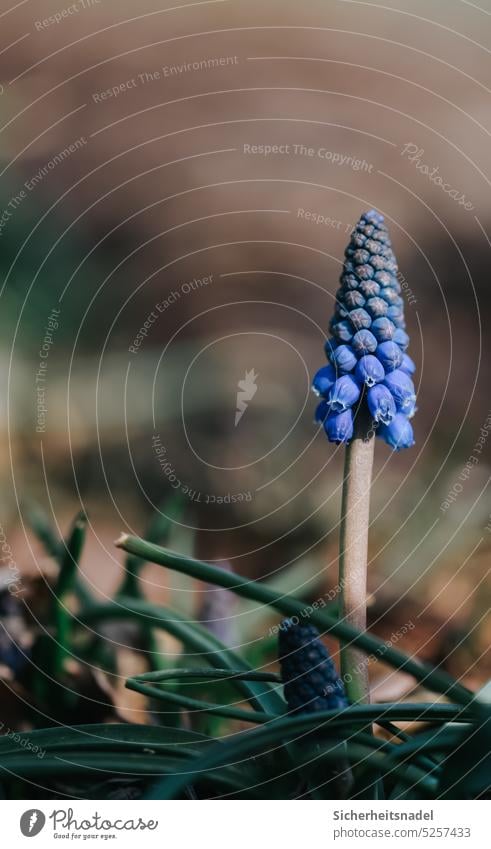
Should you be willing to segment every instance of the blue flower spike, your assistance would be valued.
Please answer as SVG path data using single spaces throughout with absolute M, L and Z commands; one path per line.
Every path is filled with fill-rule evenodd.
M 383 216 L 374 209 L 362 215 L 353 231 L 347 247 L 333 316 L 329 325 L 330 337 L 324 345 L 329 365 L 320 369 L 314 377 L 313 390 L 325 400 L 317 408 L 316 421 L 322 424 L 330 442 L 348 443 L 354 435 L 354 417 L 365 410 L 376 425 L 376 434 L 396 451 L 415 444 L 410 420 L 416 411 L 416 396 L 413 381 L 416 366 L 407 353 L 410 338 L 407 334 L 396 259 L 392 249 L 389 233 Z

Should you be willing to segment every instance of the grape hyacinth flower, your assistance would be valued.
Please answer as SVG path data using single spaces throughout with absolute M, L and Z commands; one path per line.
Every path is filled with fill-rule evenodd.
M 345 462 L 340 530 L 339 581 L 341 588 L 341 617 L 360 631 L 366 630 L 366 599 L 369 505 L 375 435 L 396 451 L 413 446 L 414 438 L 410 421 L 416 410 L 416 395 L 413 380 L 415 365 L 407 353 L 409 338 L 406 329 L 397 265 L 383 216 L 374 209 L 363 214 L 353 231 L 347 247 L 333 316 L 329 325 L 330 335 L 323 347 L 329 364 L 321 368 L 314 377 L 313 389 L 321 399 L 316 411 L 316 421 L 322 425 L 329 441 L 347 444 Z M 356 647 L 341 643 L 341 667 L 349 699 L 352 703 L 369 701 L 369 686 L 366 659 Z
M 296 617 L 292 619 L 286 619 L 280 624 L 278 648 L 282 682 L 284 687 L 284 694 L 290 711 L 294 713 L 311 713 L 317 711 L 340 709 L 347 707 L 348 703 L 345 691 L 329 653 L 321 641 L 317 629 L 312 625 L 299 623 Z
M 373 209 L 363 214 L 352 233 L 346 252 L 336 300 L 335 312 L 330 324 L 331 338 L 326 342 L 325 351 L 330 364 L 320 369 L 314 377 L 313 390 L 328 403 L 322 409 L 324 415 L 315 418 L 323 424 L 328 440 L 338 443 L 351 441 L 356 430 L 352 421 L 359 414 L 367 416 L 374 422 L 376 435 L 397 451 L 415 444 L 409 420 L 414 413 L 416 397 L 412 380 L 415 369 L 414 363 L 406 353 L 409 341 L 405 323 L 400 283 L 397 278 L 397 264 L 383 216 Z M 377 385 L 389 392 L 392 402 L 385 391 L 372 392 Z

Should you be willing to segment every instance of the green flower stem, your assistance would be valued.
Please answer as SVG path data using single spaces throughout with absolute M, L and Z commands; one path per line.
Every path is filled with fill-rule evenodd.
M 305 604 L 292 596 L 278 594 L 273 590 L 257 582 L 189 557 L 182 556 L 136 537 L 123 534 L 114 544 L 130 553 L 136 554 L 160 565 L 165 566 L 204 581 L 233 590 L 236 594 L 270 606 L 289 616 L 296 615 L 305 616 Z M 329 631 L 345 642 L 352 643 L 365 652 L 413 676 L 435 692 L 441 693 L 461 704 L 470 704 L 475 698 L 473 693 L 453 679 L 450 675 L 423 662 L 412 658 L 373 636 L 359 631 L 348 623 L 338 619 L 325 610 L 313 610 L 309 614 L 309 620 L 323 632 Z M 94 619 L 97 615 L 97 606 L 92 613 Z
M 339 584 L 341 588 L 341 608 L 340 612 L 342 620 L 362 632 L 366 631 L 367 562 L 370 494 L 375 438 L 372 430 L 371 434 L 365 421 L 357 423 L 354 438 L 346 448 L 341 515 L 339 565 Z M 353 703 L 369 703 L 368 659 L 364 653 L 357 645 L 343 643 L 341 647 L 341 674 L 349 700 Z

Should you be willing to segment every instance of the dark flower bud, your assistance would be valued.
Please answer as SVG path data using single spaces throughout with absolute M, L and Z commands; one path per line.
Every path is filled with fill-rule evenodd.
M 348 704 L 343 684 L 339 677 L 329 653 L 321 641 L 318 630 L 312 625 L 298 622 L 298 616 L 283 622 L 280 627 L 278 641 L 278 650 L 281 674 L 285 697 L 290 711 L 296 713 L 308 713 L 329 710 L 343 710 Z
M 367 263 L 370 257 L 370 254 L 375 255 L 379 254 L 383 252 L 383 247 L 378 240 L 371 239 L 367 239 L 365 246 L 366 252 L 369 252 L 367 258 L 363 261 Z
M 375 319 L 383 316 L 387 314 L 389 308 L 387 302 L 381 297 L 371 297 L 366 301 L 365 308 L 372 318 Z
M 379 295 L 380 291 L 380 287 L 378 283 L 374 280 L 366 280 L 360 282 L 359 287 L 360 292 L 367 298 L 375 297 Z
M 356 308 L 349 313 L 349 318 L 354 328 L 354 332 L 362 329 L 368 329 L 372 322 L 371 318 L 369 314 L 365 309 L 361 308 Z
M 358 290 L 352 290 L 345 293 L 344 298 L 344 302 L 345 306 L 349 309 L 354 309 L 358 307 L 363 307 L 365 303 L 365 299 L 362 293 Z
M 360 265 L 356 267 L 356 273 L 360 280 L 368 280 L 373 278 L 375 272 L 372 266 L 367 264 L 365 265 Z
M 355 333 L 351 342 L 351 347 L 358 356 L 363 356 L 364 354 L 373 353 L 377 347 L 377 340 L 371 331 L 363 329 Z
M 353 235 L 352 240 L 353 245 L 357 248 L 362 248 L 366 240 L 366 236 L 361 233 L 357 232 L 356 231 Z
M 391 277 L 389 273 L 385 271 L 379 271 L 375 274 L 374 278 L 378 284 L 382 287 L 393 286 L 392 282 L 395 278 Z
M 347 290 L 357 289 L 360 281 L 357 277 L 352 274 L 343 274 L 340 281 L 343 287 Z
M 369 250 L 359 249 L 354 252 L 352 257 L 353 261 L 356 265 L 362 265 L 367 263 L 370 259 L 370 255 Z
M 350 342 L 354 332 L 352 326 L 348 320 L 342 320 L 332 325 L 332 333 L 339 341 L 344 342 Z
M 333 352 L 337 348 L 340 343 L 334 338 L 331 338 L 326 340 L 324 347 L 325 354 L 327 359 L 331 361 Z
M 377 270 L 375 271 L 386 269 L 388 264 L 386 258 L 380 255 L 371 257 L 369 262 L 373 269 Z

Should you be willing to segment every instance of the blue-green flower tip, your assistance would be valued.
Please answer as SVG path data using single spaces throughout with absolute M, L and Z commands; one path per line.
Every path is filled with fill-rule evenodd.
M 300 623 L 297 617 L 285 620 L 280 624 L 278 646 L 280 666 L 285 698 L 290 711 L 296 713 L 310 713 L 320 711 L 342 709 L 348 705 L 344 687 L 339 677 L 332 659 L 328 651 L 321 641 L 317 630 L 313 625 Z
M 413 380 L 415 365 L 406 352 L 409 342 L 406 330 L 397 263 L 383 216 L 374 209 L 363 214 L 354 230 L 345 252 L 345 259 L 336 298 L 335 312 L 329 326 L 331 334 L 324 347 L 329 364 L 318 371 L 313 380 L 313 390 L 323 399 L 317 408 L 316 419 L 323 427 L 330 442 L 347 443 L 354 436 L 353 416 L 363 404 L 373 420 L 376 434 L 396 451 L 414 444 L 413 431 L 409 420 L 414 415 L 416 398 Z

